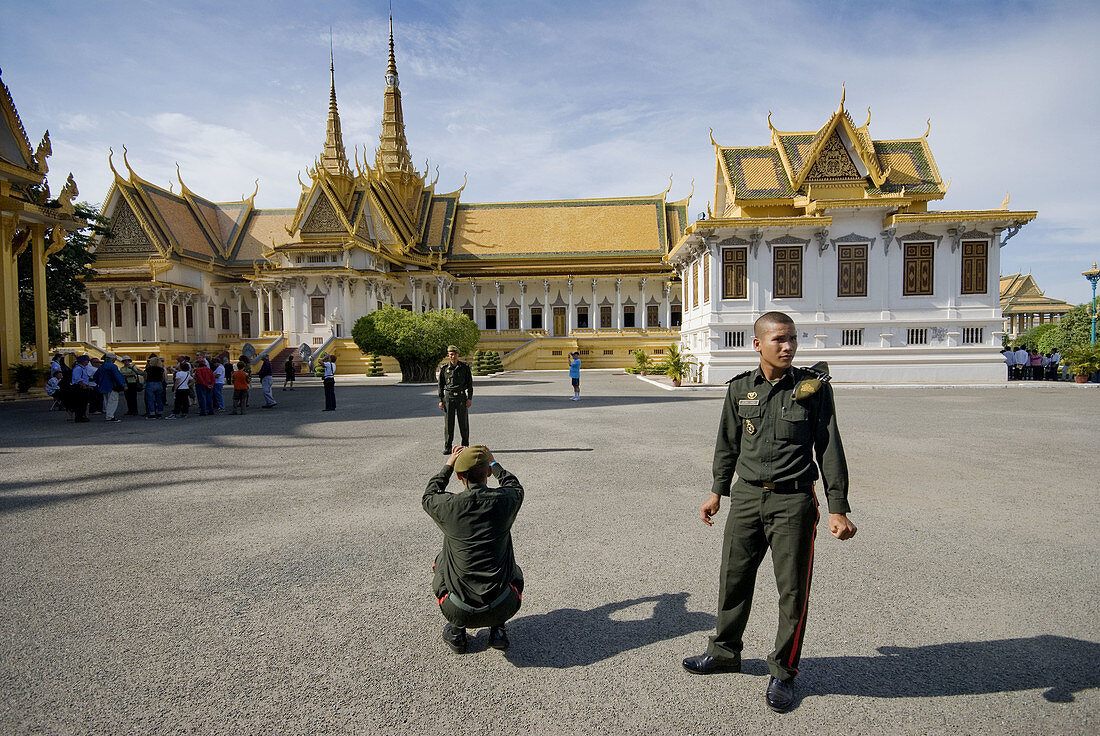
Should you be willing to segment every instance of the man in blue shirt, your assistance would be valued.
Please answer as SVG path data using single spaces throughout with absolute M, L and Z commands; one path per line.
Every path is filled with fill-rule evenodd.
M 96 374 L 96 385 L 99 392 L 103 396 L 105 417 L 107 422 L 114 422 L 121 421 L 114 416 L 119 403 L 119 393 L 125 390 L 125 379 L 115 364 L 117 357 L 114 353 L 106 353 L 102 364 Z

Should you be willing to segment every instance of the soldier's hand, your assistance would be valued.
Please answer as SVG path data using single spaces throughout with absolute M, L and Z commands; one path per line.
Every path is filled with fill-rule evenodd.
M 712 493 L 710 497 L 702 504 L 701 511 L 701 520 L 709 526 L 713 525 L 712 517 L 720 511 L 721 498 L 718 494 Z
M 453 468 L 456 461 L 460 453 L 466 448 L 462 446 L 456 446 L 452 448 L 452 452 L 448 458 L 445 464 Z
M 834 514 L 829 514 L 829 532 L 836 538 L 843 541 L 849 539 L 855 535 L 857 531 L 856 525 L 848 519 L 845 514 Z
M 471 404 L 472 404 L 472 400 L 467 400 L 466 403 L 466 408 L 470 408 Z
M 442 401 L 441 400 L 438 404 L 438 406 L 440 410 L 444 410 L 444 405 Z

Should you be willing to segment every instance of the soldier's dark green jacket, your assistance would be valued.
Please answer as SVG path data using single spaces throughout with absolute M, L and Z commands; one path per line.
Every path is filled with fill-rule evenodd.
M 441 402 L 455 394 L 461 393 L 465 396 L 465 400 L 473 400 L 473 388 L 472 373 L 470 367 L 467 363 L 460 361 L 453 367 L 448 360 L 439 370 L 439 398 Z
M 454 469 L 446 465 L 428 483 L 422 499 L 422 506 L 444 533 L 443 547 L 436 560 L 433 589 L 438 599 L 449 593 L 471 608 L 489 606 L 512 583 L 522 592 L 522 573 L 515 561 L 510 530 L 523 501 L 524 490 L 514 475 L 494 462 L 491 469 L 501 487 L 492 488 L 480 483 L 470 483 L 468 489 L 452 494 L 445 491 Z
M 830 513 L 848 513 L 848 469 L 836 421 L 832 387 L 825 381 L 816 393 L 801 400 L 794 400 L 794 389 L 799 381 L 817 376 L 812 370 L 791 367 L 773 387 L 758 368 L 736 376 L 730 381 L 718 433 L 713 463 L 713 493 L 728 497 L 735 470 L 740 479 L 753 485 L 772 483 L 781 486 L 814 482 L 819 476 L 819 466 Z

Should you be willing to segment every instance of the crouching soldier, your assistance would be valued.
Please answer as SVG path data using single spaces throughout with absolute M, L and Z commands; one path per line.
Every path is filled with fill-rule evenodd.
M 509 646 L 504 624 L 520 609 L 523 584 L 522 571 L 515 561 L 510 531 L 523 500 L 524 491 L 516 477 L 501 467 L 486 446 L 455 447 L 446 464 L 428 483 L 422 501 L 422 506 L 444 533 L 443 547 L 435 560 L 433 590 L 446 622 L 442 635 L 446 644 L 456 653 L 465 653 L 467 645 L 466 628 L 490 627 L 489 645 L 502 651 Z M 445 491 L 453 471 L 466 486 L 464 491 L 452 494 Z M 485 484 L 491 473 L 498 480 L 499 487 L 491 488 Z

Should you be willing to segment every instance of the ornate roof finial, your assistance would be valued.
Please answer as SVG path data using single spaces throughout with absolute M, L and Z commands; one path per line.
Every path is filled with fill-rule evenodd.
M 121 178 L 120 174 L 118 173 L 113 164 L 113 147 L 109 147 L 109 166 L 116 178 Z
M 386 88 L 384 96 L 382 127 L 380 138 L 380 145 L 376 152 L 376 171 L 393 174 L 399 172 L 412 175 L 416 173 L 412 163 L 406 140 L 394 48 L 391 11 L 390 19 L 389 48 L 389 56 L 386 74 Z
M 842 96 L 837 112 L 843 112 L 844 108 L 846 96 L 846 83 L 842 81 Z
M 127 155 L 128 151 L 125 145 L 123 145 L 123 156 L 124 164 L 128 170 L 131 175 L 131 179 L 136 175 L 131 166 L 129 165 Z
M 329 173 L 336 176 L 350 177 L 351 173 L 342 139 L 341 125 L 338 111 L 334 77 L 334 58 L 330 42 L 330 96 L 328 118 L 326 128 L 326 135 L 320 162 L 322 167 Z
M 867 111 L 867 119 L 863 127 L 868 127 L 870 123 L 871 117 L 871 108 L 872 107 L 868 106 Z
M 926 130 L 922 137 L 926 139 L 930 133 L 930 118 L 928 118 L 926 122 Z
M 999 208 L 1000 210 L 1005 211 L 1009 210 L 1010 195 L 1007 191 L 1005 196 Z
M 387 86 L 398 87 L 398 77 L 395 57 L 393 31 L 392 16 L 392 7 L 389 17 L 389 52 L 386 76 Z

